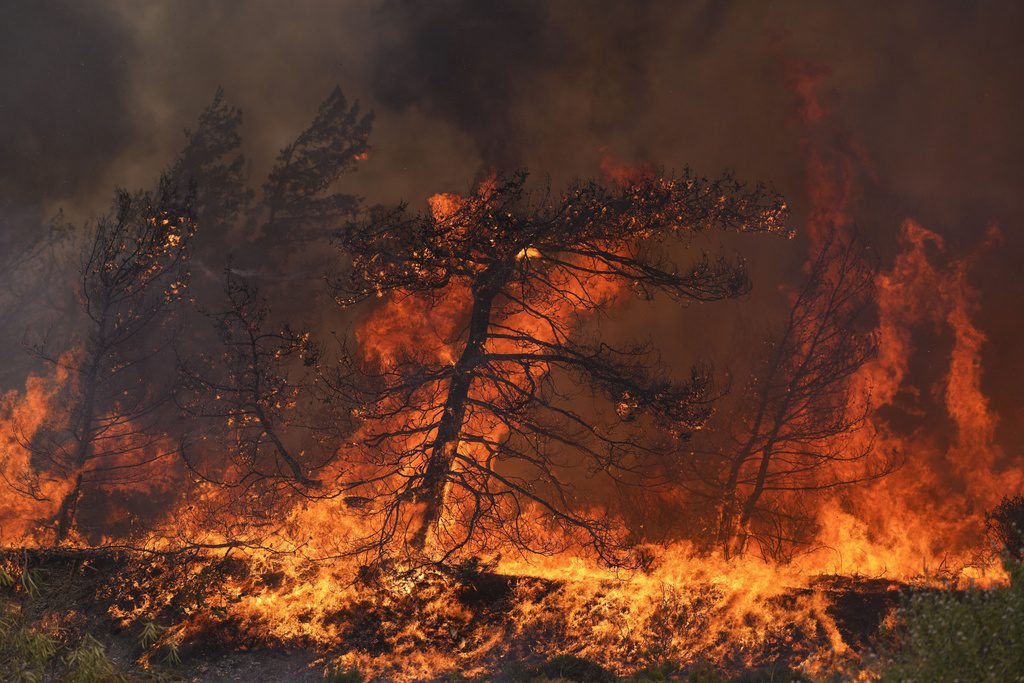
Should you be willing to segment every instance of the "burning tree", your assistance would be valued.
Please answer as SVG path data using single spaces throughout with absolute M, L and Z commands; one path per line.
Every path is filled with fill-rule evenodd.
M 118 193 L 112 215 L 102 218 L 87 235 L 78 291 L 85 326 L 79 341 L 79 350 L 71 355 L 73 379 L 65 395 L 66 422 L 44 432 L 31 445 L 47 471 L 67 483 L 54 520 L 57 543 L 65 540 L 75 525 L 79 501 L 87 491 L 97 491 L 150 476 L 148 466 L 171 454 L 157 425 L 159 410 L 171 396 L 159 377 L 157 355 L 166 348 L 171 337 L 168 328 L 173 322 L 168 309 L 183 296 L 187 280 L 187 248 L 194 231 L 188 199 L 178 198 L 165 180 L 157 193 Z M 39 346 L 40 355 L 55 363 L 69 363 L 68 354 L 55 357 Z
M 666 433 L 651 427 L 651 419 L 682 436 L 705 421 L 713 393 L 708 369 L 697 367 L 685 381 L 674 380 L 647 343 L 617 349 L 586 330 L 587 317 L 609 310 L 627 289 L 649 298 L 659 291 L 683 302 L 708 301 L 744 294 L 750 285 L 742 263 L 705 256 L 686 269 L 675 265 L 668 247 L 712 226 L 750 232 L 779 230 L 786 208 L 779 199 L 760 188 L 748 189 L 727 178 L 711 181 L 694 177 L 642 179 L 614 191 L 593 182 L 576 183 L 559 195 L 525 193 L 525 173 L 507 179 L 483 183 L 472 197 L 434 196 L 429 213 L 411 214 L 404 208 L 376 211 L 368 221 L 346 227 L 337 240 L 351 260 L 350 277 L 332 283 L 338 301 L 346 306 L 373 297 L 388 297 L 383 318 L 403 317 L 412 345 L 374 334 L 372 318 L 360 341 L 379 365 L 364 382 L 358 373 L 337 379 L 337 393 L 357 397 L 356 413 L 364 422 L 356 440 L 358 465 L 350 475 L 350 503 L 375 517 L 376 523 L 360 549 L 383 552 L 392 541 L 417 553 L 431 541 L 444 559 L 483 537 L 491 544 L 509 540 L 517 547 L 539 552 L 550 550 L 549 535 L 534 535 L 536 528 L 559 532 L 594 549 L 605 560 L 616 561 L 614 530 L 604 514 L 586 511 L 571 480 L 576 469 L 630 481 L 642 459 L 672 446 L 653 435 Z M 592 401 L 572 400 L 588 389 Z
M 211 418 L 216 421 L 218 450 L 228 455 L 234 465 L 231 473 L 238 476 L 231 482 L 204 471 L 209 463 L 196 463 L 187 458 L 189 465 L 204 478 L 220 484 L 247 488 L 259 483 L 282 484 L 287 487 L 317 488 L 321 483 L 311 477 L 331 459 L 327 457 L 314 458 L 305 449 L 292 447 L 296 433 L 310 434 L 318 432 L 309 424 L 312 414 L 307 399 L 309 380 L 295 374 L 294 366 L 309 368 L 316 364 L 319 354 L 307 332 L 297 332 L 288 325 L 272 326 L 268 321 L 269 309 L 266 301 L 253 285 L 228 269 L 225 283 L 227 309 L 210 315 L 220 336 L 221 346 L 213 353 L 199 352 L 199 368 L 185 358 L 179 365 L 184 378 L 177 400 L 188 413 L 201 418 Z
M 280 151 L 260 193 L 247 188 L 239 132 L 242 112 L 225 104 L 220 89 L 194 132 L 186 131 L 189 144 L 170 172 L 179 182 L 192 181 L 197 187 L 196 212 L 204 231 L 196 247 L 197 258 L 216 264 L 229 247 L 237 252 L 229 256 L 221 301 L 212 288 L 202 293 L 203 308 L 216 311 L 194 321 L 192 336 L 178 345 L 178 366 L 183 381 L 176 395 L 177 404 L 193 418 L 189 434 L 182 439 L 182 452 L 187 467 L 202 480 L 233 491 L 225 499 L 238 509 L 237 519 L 258 518 L 282 510 L 282 496 L 331 494 L 322 488 L 319 473 L 333 458 L 349 421 L 331 413 L 332 404 L 316 394 L 313 373 L 319 353 L 308 332 L 289 326 L 271 311 L 271 300 L 292 316 L 321 315 L 314 305 L 322 291 L 326 239 L 337 226 L 356 217 L 362 199 L 337 190 L 336 181 L 368 156 L 373 113 L 362 113 L 358 102 L 350 103 L 337 86 L 320 105 L 312 123 Z
M 875 270 L 860 239 L 844 239 L 833 235 L 820 249 L 780 331 L 769 342 L 737 410 L 723 417 L 728 439 L 719 452 L 722 478 L 716 485 L 720 502 L 717 538 L 727 556 L 743 553 L 749 538 L 756 538 L 763 552 L 774 554 L 800 536 L 795 531 L 803 516 L 786 508 L 785 495 L 795 491 L 809 492 L 835 488 L 883 475 L 891 464 L 864 462 L 872 452 L 872 438 L 864 428 L 870 407 L 867 395 L 858 395 L 852 377 L 875 354 L 876 346 L 865 319 L 873 300 Z
M 257 241 L 236 240 L 240 226 L 264 238 L 259 248 L 305 243 L 356 214 L 359 198 L 331 190 L 332 183 L 367 154 L 372 115 L 361 114 L 336 88 L 324 102 L 310 127 L 279 154 L 259 202 L 253 207 L 256 193 L 246 186 L 245 160 L 240 151 L 241 110 L 228 105 L 219 89 L 194 130 L 186 130 L 187 144 L 152 192 L 118 193 L 112 214 L 78 236 L 85 255 L 79 270 L 78 303 L 83 318 L 65 314 L 34 350 L 70 377 L 61 406 L 25 446 L 33 453 L 32 471 L 16 488 L 20 494 L 40 499 L 43 491 L 61 490 L 53 512 L 57 543 L 66 539 L 76 524 L 78 505 L 84 494 L 113 490 L 144 481 L 153 486 L 159 474 L 151 466 L 177 451 L 197 429 L 169 428 L 171 398 L 184 396 L 174 384 L 180 378 L 162 354 L 172 350 L 176 325 L 192 323 L 198 333 L 177 348 L 192 357 L 207 341 L 186 307 L 176 308 L 190 274 L 187 267 L 198 248 L 203 272 L 211 273 L 229 245 L 237 244 L 249 267 L 262 270 L 251 249 Z M 281 482 L 280 472 L 263 470 L 269 458 L 287 468 L 289 485 L 311 488 L 317 484 L 306 470 L 319 467 L 293 452 L 294 435 L 283 436 L 295 389 L 285 368 L 288 359 L 313 351 L 308 339 L 287 328 L 268 333 L 266 305 L 256 291 L 236 276 L 228 278 L 228 310 L 215 319 L 224 345 L 221 372 L 189 376 L 188 407 L 200 415 L 214 414 L 235 422 L 228 431 L 237 437 L 231 455 L 259 478 Z M 238 354 L 243 334 L 251 334 L 248 342 L 257 356 L 252 368 L 241 365 Z M 228 397 L 214 412 L 203 391 L 219 389 Z M 70 330 L 71 341 L 58 349 L 53 340 Z M 196 223 L 209 236 L 194 240 Z M 253 418 L 261 428 L 253 434 Z

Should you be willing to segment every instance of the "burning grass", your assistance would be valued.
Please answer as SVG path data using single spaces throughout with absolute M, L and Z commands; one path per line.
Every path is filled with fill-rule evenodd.
M 1011 583 L 986 589 L 942 575 L 920 576 L 910 583 L 877 578 L 814 574 L 808 565 L 767 563 L 747 557 L 726 561 L 679 545 L 652 549 L 642 570 L 616 570 L 579 559 L 468 561 L 413 569 L 345 560 L 304 560 L 295 555 L 239 548 L 158 553 L 106 548 L 6 550 L 0 556 L 3 614 L 0 648 L 13 668 L 4 673 L 12 680 L 235 680 L 448 681 L 583 681 L 942 680 L 926 673 L 945 670 L 950 659 L 967 680 L 1001 680 L 1019 669 L 1014 643 L 1019 642 L 1021 569 L 1008 554 L 1005 562 Z
M 750 575 L 719 575 L 693 566 L 693 575 L 663 568 L 625 577 L 578 566 L 559 572 L 552 569 L 530 572 L 471 564 L 403 573 L 378 570 L 349 573 L 334 565 L 282 563 L 227 556 L 155 557 L 122 552 L 54 550 L 4 556 L 10 576 L 25 576 L 25 561 L 38 592 L 7 588 L 7 598 L 30 621 L 72 643 L 90 634 L 119 654 L 122 663 L 145 671 L 189 670 L 234 651 L 312 652 L 306 665 L 358 671 L 375 680 L 446 680 L 457 673 L 471 680 L 545 675 L 568 680 L 616 680 L 617 676 L 661 673 L 685 679 L 710 666 L 737 674 L 769 666 L 794 668 L 821 674 L 854 666 L 859 658 L 846 642 L 863 645 L 898 598 L 897 585 L 884 582 L 823 580 L 804 586 L 750 581 Z M 605 679 L 586 677 L 600 670 Z M 323 587 L 315 596 L 309 587 Z

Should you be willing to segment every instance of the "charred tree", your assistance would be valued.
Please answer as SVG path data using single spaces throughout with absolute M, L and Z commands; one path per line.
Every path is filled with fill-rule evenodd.
M 322 485 L 314 476 L 334 455 L 330 446 L 313 451 L 300 447 L 296 434 L 315 440 L 335 433 L 334 429 L 316 428 L 312 419 L 316 411 L 310 407 L 313 380 L 309 376 L 319 357 L 319 351 L 312 342 L 308 332 L 295 331 L 287 324 L 274 325 L 269 320 L 270 312 L 266 301 L 252 284 L 228 269 L 225 281 L 226 309 L 209 315 L 219 335 L 220 346 L 213 351 L 202 351 L 193 359 L 182 353 L 179 366 L 183 379 L 177 398 L 178 404 L 194 417 L 212 420 L 217 451 L 226 454 L 238 476 L 230 481 L 206 471 L 202 464 L 189 460 L 190 468 L 205 479 L 221 485 L 245 488 L 275 486 L 300 487 L 305 493 Z
M 79 503 L 86 491 L 97 491 L 148 476 L 149 466 L 173 454 L 155 423 L 171 394 L 158 369 L 158 354 L 167 349 L 172 335 L 171 310 L 186 292 L 188 248 L 194 229 L 189 200 L 178 198 L 165 181 L 157 193 L 118 194 L 112 214 L 98 221 L 88 235 L 78 290 L 85 328 L 79 339 L 79 351 L 71 355 L 74 380 L 65 392 L 67 427 L 49 430 L 42 440 L 32 445 L 45 464 L 45 469 L 68 483 L 54 518 L 55 542 L 63 542 L 75 526 Z M 40 353 L 56 363 L 69 363 L 67 355 L 55 358 L 40 347 Z
M 483 183 L 471 198 L 435 197 L 431 213 L 410 215 L 404 208 L 377 212 L 369 221 L 349 226 L 337 237 L 342 251 L 351 258 L 351 277 L 332 283 L 339 303 L 350 305 L 372 297 L 388 297 L 389 304 L 411 298 L 414 310 L 453 309 L 458 320 L 446 353 L 434 356 L 414 348 L 383 359 L 370 387 L 339 381 L 338 393 L 362 397 L 356 412 L 364 423 L 358 444 L 369 463 L 352 476 L 353 503 L 377 518 L 376 532 L 363 549 L 383 552 L 393 541 L 420 554 L 431 537 L 447 557 L 482 536 L 543 552 L 545 542 L 531 535 L 528 514 L 544 525 L 580 538 L 607 561 L 614 561 L 610 521 L 584 511 L 569 480 L 573 468 L 629 479 L 640 459 L 659 450 L 648 420 L 657 420 L 683 434 L 705 421 L 712 392 L 710 372 L 697 367 L 687 381 L 674 380 L 649 345 L 614 348 L 586 330 L 587 317 L 613 307 L 620 291 L 650 296 L 660 292 L 687 303 L 739 296 L 750 287 L 742 262 L 704 256 L 685 269 L 677 266 L 667 250 L 695 233 L 715 227 L 747 231 L 779 231 L 786 209 L 779 199 L 759 188 L 748 189 L 727 178 L 713 181 L 692 177 L 644 179 L 614 190 L 593 182 L 577 183 L 560 195 L 531 196 L 524 191 L 525 173 L 507 179 Z
M 871 462 L 872 440 L 865 428 L 870 406 L 867 395 L 855 395 L 852 380 L 856 372 L 875 355 L 876 347 L 866 319 L 872 304 L 875 270 L 864 244 L 857 238 L 833 237 L 827 240 L 809 267 L 806 281 L 796 294 L 782 329 L 768 340 L 764 354 L 736 412 L 725 417 L 729 440 L 722 450 L 724 474 L 717 486 L 720 500 L 716 538 L 727 557 L 743 553 L 750 538 L 757 538 L 764 553 L 773 554 L 800 538 L 801 514 L 786 510 L 782 499 L 786 494 L 832 489 L 880 476 L 889 471 L 890 464 Z

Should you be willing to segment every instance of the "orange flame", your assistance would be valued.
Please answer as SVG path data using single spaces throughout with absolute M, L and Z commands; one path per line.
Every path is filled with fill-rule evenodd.
M 68 381 L 69 375 L 68 367 L 75 354 L 70 352 L 62 357 L 49 377 L 28 376 L 23 393 L 13 390 L 0 397 L 0 476 L 3 484 L 13 489 L 0 496 L 0 543 L 7 545 L 22 543 L 36 544 L 41 541 L 39 522 L 53 517 L 62 498 L 69 486 L 68 481 L 41 477 L 32 459 L 31 442 L 38 432 L 43 429 L 52 411 L 54 399 Z

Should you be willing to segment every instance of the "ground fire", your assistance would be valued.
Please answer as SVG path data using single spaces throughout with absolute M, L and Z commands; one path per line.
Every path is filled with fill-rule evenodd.
M 1007 439 L 1022 408 L 991 392 L 994 336 L 1017 325 L 991 314 L 992 265 L 1017 243 L 1011 227 L 991 218 L 952 234 L 882 189 L 865 134 L 843 118 L 832 73 L 801 56 L 786 35 L 771 35 L 760 49 L 794 143 L 784 151 L 799 181 L 778 191 L 771 165 L 733 164 L 755 172 L 696 168 L 647 148 L 597 144 L 572 175 L 548 172 L 543 151 L 515 150 L 516 132 L 539 125 L 533 116 L 462 101 L 431 73 L 436 92 L 416 111 L 387 90 L 374 91 L 375 115 L 334 87 L 295 136 L 260 165 L 263 128 L 243 156 L 243 113 L 220 87 L 163 170 L 102 208 L 22 229 L 13 218 L 0 255 L 0 314 L 6 348 L 0 403 L 0 679 L 23 681 L 194 680 L 499 681 L 1024 680 L 1023 461 Z M 482 151 L 458 182 L 396 183 L 403 195 L 373 191 L 401 166 L 396 114 L 456 120 Z M 465 9 L 482 33 L 501 36 L 524 17 Z

